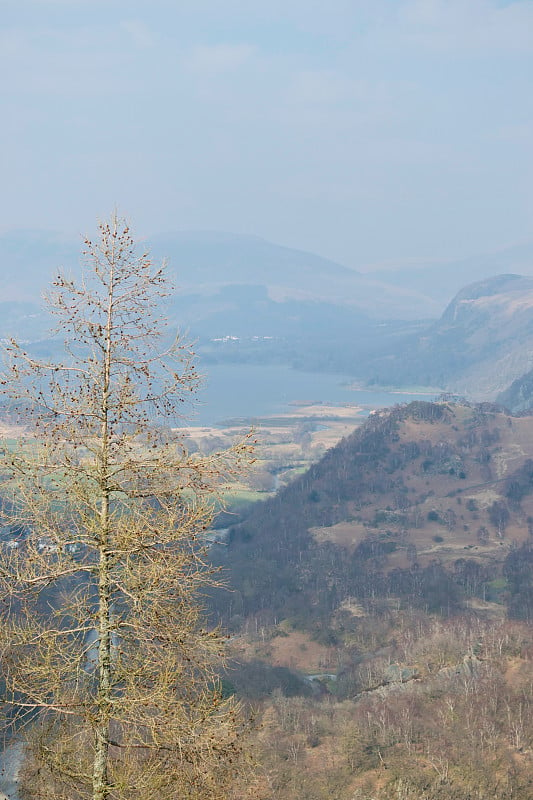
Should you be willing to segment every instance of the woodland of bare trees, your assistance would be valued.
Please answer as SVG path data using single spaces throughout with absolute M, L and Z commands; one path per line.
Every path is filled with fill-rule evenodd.
M 533 795 L 533 657 L 531 627 L 523 623 L 461 615 L 447 619 L 414 611 L 387 611 L 356 618 L 347 613 L 336 622 L 339 634 L 343 627 L 343 644 L 337 645 L 330 667 L 338 673 L 335 682 L 322 675 L 321 690 L 312 696 L 287 692 L 283 686 L 265 696 L 260 707 L 261 731 L 257 739 L 258 756 L 265 779 L 262 800 L 284 800 L 295 797 L 301 800 L 482 800 L 493 796 L 499 800 L 529 800 Z
M 5 532 L 0 564 L 0 633 L 3 708 L 6 730 L 27 742 L 26 784 L 32 798 L 115 800 L 229 797 L 235 776 L 242 766 L 242 717 L 237 703 L 222 696 L 217 674 L 224 650 L 223 636 L 205 626 L 200 607 L 201 592 L 218 579 L 205 558 L 205 531 L 210 525 L 221 487 L 249 458 L 249 441 L 243 441 L 228 451 L 189 455 L 177 431 L 183 398 L 193 393 L 199 384 L 190 347 L 170 337 L 158 308 L 167 291 L 164 271 L 135 248 L 127 223 L 115 217 L 99 225 L 98 238 L 84 241 L 84 273 L 79 281 L 59 274 L 47 301 L 66 345 L 63 360 L 43 362 L 11 341 L 2 387 L 25 432 L 17 441 L 5 441 L 1 449 L 2 515 Z

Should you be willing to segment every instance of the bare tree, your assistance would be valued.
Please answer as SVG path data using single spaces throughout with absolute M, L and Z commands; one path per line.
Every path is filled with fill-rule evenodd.
M 98 240 L 85 240 L 85 273 L 79 282 L 59 275 L 47 301 L 65 338 L 65 356 L 61 362 L 42 363 L 12 341 L 3 387 L 16 406 L 27 432 L 20 440 L 2 447 L 2 514 L 13 533 L 2 549 L 0 575 L 2 662 L 5 706 L 19 734 L 24 721 L 32 732 L 34 761 L 32 797 L 105 800 L 225 797 L 239 761 L 241 724 L 237 705 L 221 696 L 216 675 L 223 649 L 223 636 L 204 627 L 198 600 L 203 587 L 216 580 L 205 559 L 205 532 L 211 522 L 220 488 L 249 458 L 249 441 L 243 441 L 227 451 L 204 455 L 187 453 L 177 432 L 167 426 L 178 418 L 183 399 L 199 385 L 190 348 L 178 341 L 169 344 L 158 306 L 167 291 L 163 269 L 155 267 L 146 253 L 137 255 L 127 224 L 116 217 L 100 225 Z

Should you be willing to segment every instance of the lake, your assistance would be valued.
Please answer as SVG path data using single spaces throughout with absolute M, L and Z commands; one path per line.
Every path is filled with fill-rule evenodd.
M 355 378 L 338 374 L 298 371 L 284 365 L 210 364 L 205 371 L 205 384 L 199 393 L 192 414 L 190 405 L 185 411 L 187 424 L 206 425 L 217 425 L 228 419 L 273 416 L 289 412 L 294 404 L 361 405 L 367 413 L 371 410 L 417 399 L 432 400 L 433 396 L 429 394 L 417 393 L 388 392 L 376 390 L 350 389 Z

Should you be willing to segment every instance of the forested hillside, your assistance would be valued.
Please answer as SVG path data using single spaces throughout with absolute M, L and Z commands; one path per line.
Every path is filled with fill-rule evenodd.
M 227 569 L 229 589 L 213 597 L 217 612 L 232 629 L 233 661 L 223 684 L 250 703 L 260 723 L 254 739 L 260 765 L 255 791 L 261 799 L 352 800 L 530 800 L 533 794 L 533 547 L 533 417 L 516 418 L 494 405 L 419 402 L 372 414 L 366 423 L 325 454 L 321 461 L 270 500 L 256 505 L 230 531 L 226 545 L 216 548 L 216 561 Z
M 219 597 L 224 619 L 237 627 L 243 619 L 255 614 L 270 622 L 288 617 L 311 631 L 321 626 L 347 597 L 397 599 L 401 605 L 448 613 L 474 602 L 501 601 L 503 575 L 510 604 L 517 580 L 515 565 L 517 548 L 521 552 L 520 563 L 529 558 L 533 516 L 533 418 L 514 418 L 496 406 L 416 402 L 409 405 L 372 414 L 365 424 L 325 454 L 321 461 L 270 500 L 253 506 L 247 515 L 231 529 L 225 546 L 219 548 L 214 557 L 229 570 L 233 591 L 226 601 Z M 528 620 L 533 614 L 528 602 L 512 612 Z
M 323 649 L 322 675 L 307 682 L 316 688 L 311 698 L 285 684 L 252 701 L 260 725 L 254 744 L 260 766 L 254 790 L 262 800 L 459 800 L 530 800 L 533 795 L 533 644 L 529 625 L 470 613 L 446 619 L 415 611 L 345 609 L 337 621 L 337 643 Z M 294 638 L 294 633 L 281 627 L 262 639 L 260 630 L 255 641 L 265 660 L 288 661 L 292 656 L 279 656 L 283 646 Z M 300 665 L 317 647 L 315 640 L 299 641 Z M 239 677 L 235 669 L 228 678 Z

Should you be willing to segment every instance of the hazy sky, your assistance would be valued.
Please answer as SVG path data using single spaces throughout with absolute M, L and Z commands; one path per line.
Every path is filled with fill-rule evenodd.
M 444 258 L 488 251 L 533 237 L 533 0 L 459 0 L 125 0 L 2 0 L 0 37 L 2 189 L 0 228 L 49 228 L 74 233 L 93 229 L 96 217 L 106 216 L 115 206 L 130 217 L 138 234 L 194 228 L 254 233 L 277 242 L 314 251 L 353 266 L 390 260 Z

